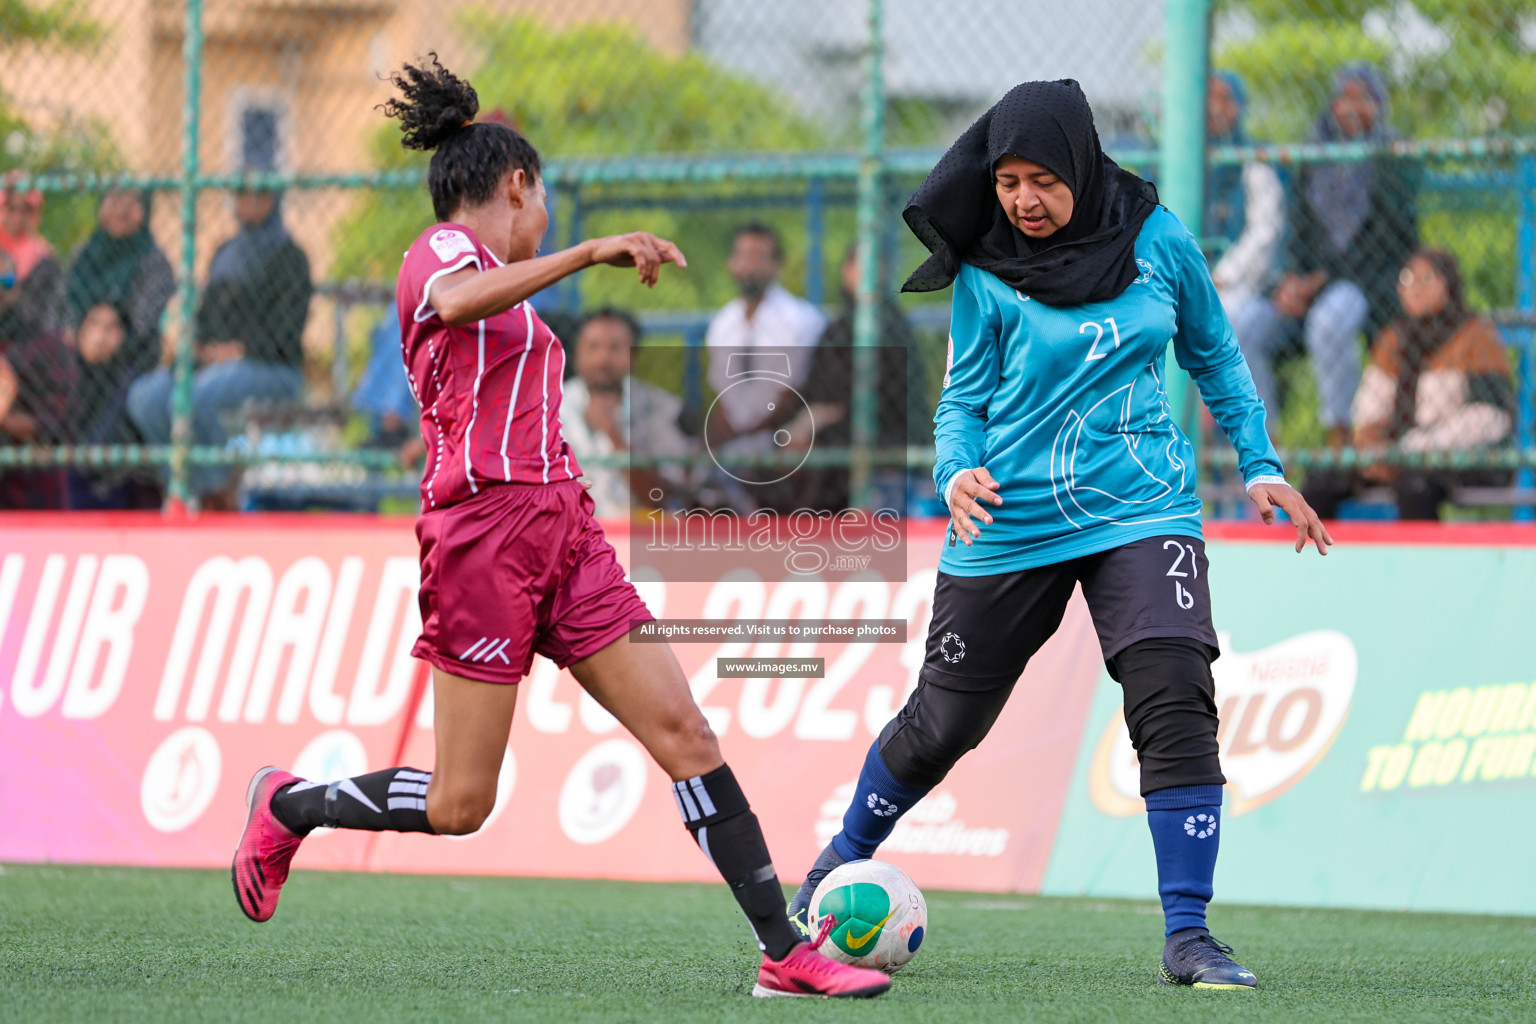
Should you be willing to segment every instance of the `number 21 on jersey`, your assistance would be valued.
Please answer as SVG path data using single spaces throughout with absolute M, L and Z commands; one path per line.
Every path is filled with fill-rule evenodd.
M 1118 349 L 1121 343 L 1121 339 L 1117 323 L 1112 316 L 1101 322 L 1090 321 L 1082 323 L 1079 328 L 1079 334 L 1086 334 L 1091 330 L 1095 332 L 1095 336 L 1085 360 L 1087 362 L 1105 358 L 1109 352 L 1097 350 L 1104 337 L 1106 324 L 1111 329 L 1113 340 L 1113 348 Z

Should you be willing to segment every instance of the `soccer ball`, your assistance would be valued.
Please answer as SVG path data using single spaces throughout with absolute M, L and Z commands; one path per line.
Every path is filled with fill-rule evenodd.
M 819 885 L 809 906 L 809 922 L 814 933 L 819 931 L 826 916 L 836 920 L 820 951 L 832 958 L 859 967 L 874 967 L 892 974 L 915 956 L 925 938 L 927 922 L 926 902 L 921 891 L 903 871 L 888 863 L 876 860 L 863 860 L 846 863 L 832 870 Z

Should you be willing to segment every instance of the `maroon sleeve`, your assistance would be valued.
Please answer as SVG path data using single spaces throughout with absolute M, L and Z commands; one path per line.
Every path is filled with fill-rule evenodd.
M 465 229 L 445 224 L 434 229 L 417 240 L 406 254 L 397 288 L 402 324 L 408 318 L 417 324 L 435 317 L 428 298 L 428 291 L 435 279 L 468 266 L 483 267 L 478 243 Z

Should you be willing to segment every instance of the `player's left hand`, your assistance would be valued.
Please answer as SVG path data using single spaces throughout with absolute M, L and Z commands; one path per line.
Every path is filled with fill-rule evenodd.
M 687 267 L 686 259 L 674 243 L 646 232 L 633 232 L 626 234 L 593 239 L 591 255 L 592 262 L 616 266 L 635 266 L 642 284 L 652 288 L 658 282 L 661 265 L 672 262 L 680 267 Z
M 1316 547 L 1320 555 L 1326 556 L 1327 550 L 1334 542 L 1317 514 L 1297 491 L 1288 484 L 1256 484 L 1247 492 L 1258 507 L 1266 525 L 1272 525 L 1276 522 L 1275 505 L 1283 510 L 1297 527 L 1296 552 L 1300 553 L 1310 540 Z

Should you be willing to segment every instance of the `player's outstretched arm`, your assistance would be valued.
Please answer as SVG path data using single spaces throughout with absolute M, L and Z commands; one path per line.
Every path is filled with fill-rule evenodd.
M 686 259 L 674 243 L 645 232 L 634 233 L 590 239 L 568 249 L 541 257 L 517 261 L 482 272 L 473 265 L 438 279 L 431 287 L 430 303 L 444 323 L 451 325 L 469 324 L 504 312 L 540 291 L 581 270 L 600 264 L 636 267 L 642 283 L 654 287 L 662 265 L 670 262 L 686 268 Z
M 1327 550 L 1334 542 L 1320 518 L 1298 491 L 1287 484 L 1280 483 L 1274 484 L 1258 483 L 1249 488 L 1250 498 L 1258 505 L 1263 521 L 1268 525 L 1273 525 L 1276 519 L 1274 507 L 1279 506 L 1295 524 L 1297 531 L 1295 550 L 1300 553 L 1310 540 L 1316 547 L 1320 555 L 1327 555 Z

